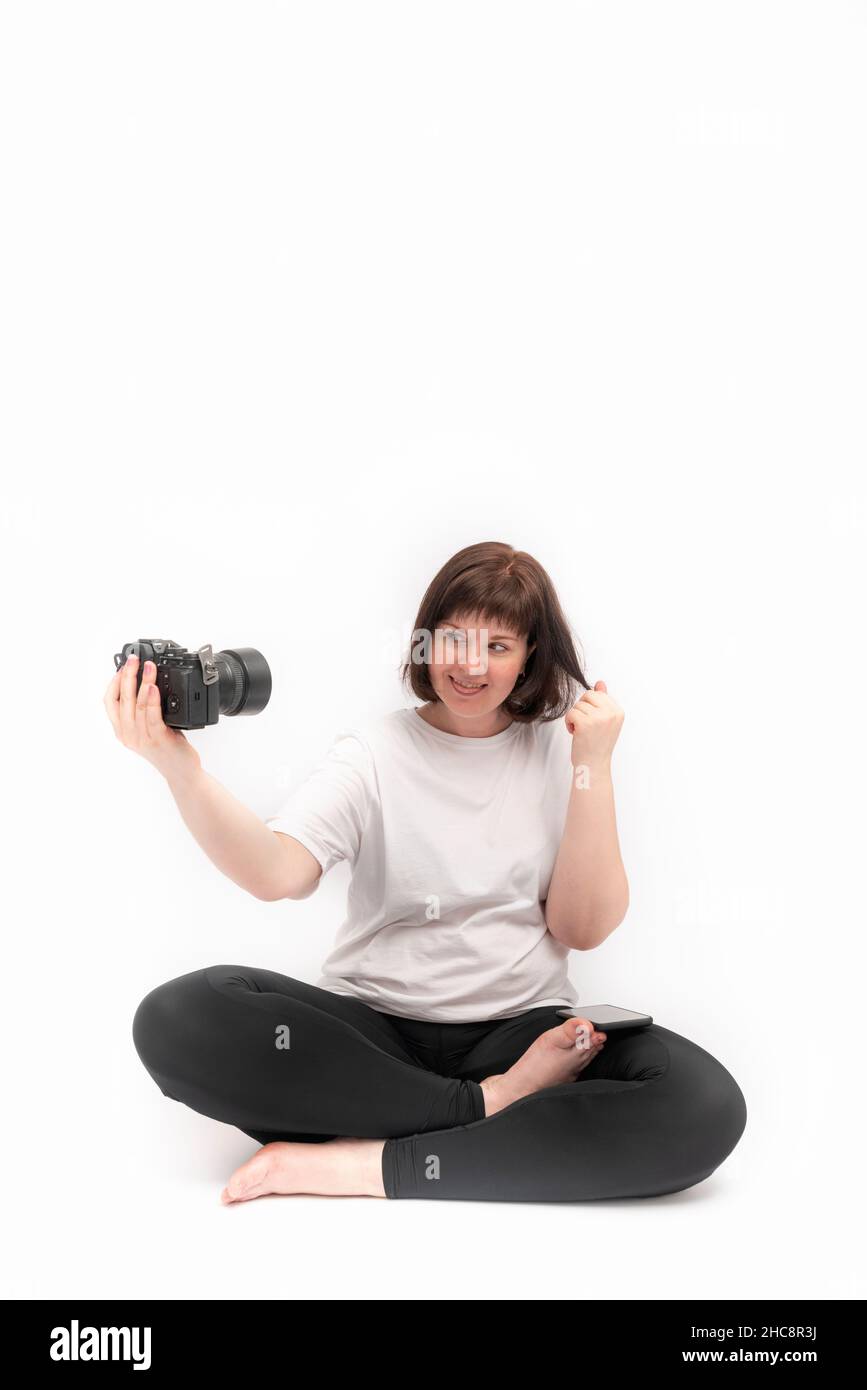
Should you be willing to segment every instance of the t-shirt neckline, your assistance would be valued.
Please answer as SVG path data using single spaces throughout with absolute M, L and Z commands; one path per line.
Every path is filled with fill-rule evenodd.
M 520 727 L 520 722 L 515 720 L 505 729 L 495 735 L 482 737 L 469 737 L 450 733 L 438 729 L 428 723 L 419 712 L 419 707 L 413 707 L 406 711 L 415 724 L 421 726 L 425 733 L 440 741 L 455 745 L 467 745 L 484 748 L 492 747 L 498 747 L 516 737 Z

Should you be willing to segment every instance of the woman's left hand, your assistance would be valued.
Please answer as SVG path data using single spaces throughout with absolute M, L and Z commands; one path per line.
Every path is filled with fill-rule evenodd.
M 572 736 L 572 747 L 571 760 L 574 766 L 582 764 L 594 766 L 603 765 L 609 762 L 625 716 L 621 708 L 608 693 L 604 681 L 599 680 L 591 691 L 585 691 L 580 699 L 565 715 L 565 722 Z

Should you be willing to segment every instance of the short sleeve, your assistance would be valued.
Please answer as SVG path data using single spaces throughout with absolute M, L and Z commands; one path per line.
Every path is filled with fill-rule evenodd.
M 354 861 L 360 849 L 362 835 L 374 792 L 372 757 L 366 741 L 353 732 L 342 732 L 336 736 L 330 748 L 274 815 L 264 821 L 269 828 L 292 836 L 305 846 L 320 863 L 323 875 L 340 860 Z

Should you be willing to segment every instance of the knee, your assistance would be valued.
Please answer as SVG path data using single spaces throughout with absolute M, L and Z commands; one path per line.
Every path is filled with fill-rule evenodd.
M 709 1071 L 703 1092 L 699 1111 L 706 1131 L 721 1159 L 727 1156 L 739 1141 L 745 1128 L 747 1115 L 745 1098 L 740 1087 L 734 1078 L 720 1063 L 716 1063 L 713 1071 Z
M 171 982 L 167 982 L 149 991 L 140 1001 L 133 1016 L 132 1025 L 132 1036 L 135 1049 L 145 1066 L 149 1066 L 155 1057 L 157 1040 L 163 1035 L 168 1006 Z
M 659 1028 L 669 1055 L 669 1065 L 663 1077 L 650 1083 L 649 1095 L 654 1099 L 658 1126 L 655 1133 L 660 1145 L 659 1157 L 665 1180 L 663 1191 L 677 1191 L 702 1181 L 721 1165 L 738 1143 L 746 1127 L 747 1107 L 743 1092 L 735 1079 L 722 1063 L 695 1042 L 671 1031 Z
M 744 1095 L 736 1080 L 722 1064 L 705 1053 L 701 1053 L 702 1061 L 696 1068 L 684 1098 L 690 1113 L 688 1147 L 691 1167 L 696 1174 L 692 1181 L 699 1181 L 714 1171 L 731 1153 L 739 1142 L 746 1127 L 747 1109 Z
M 203 982 L 201 971 L 194 971 L 162 983 L 151 990 L 142 998 L 135 1011 L 132 1022 L 132 1036 L 134 1045 L 141 1060 L 148 1069 L 162 1072 L 166 1069 L 167 1059 L 174 1055 L 177 1042 L 184 1030 L 188 1029 L 197 1012 L 196 996 L 200 993 Z

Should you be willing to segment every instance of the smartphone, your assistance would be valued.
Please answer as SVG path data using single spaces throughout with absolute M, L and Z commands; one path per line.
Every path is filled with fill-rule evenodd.
M 653 1021 L 650 1015 L 635 1012 L 607 1004 L 585 1005 L 576 1004 L 574 1007 L 555 1010 L 562 1017 L 579 1017 L 586 1018 L 597 1028 L 607 1033 L 616 1029 L 636 1028 L 648 1026 Z

